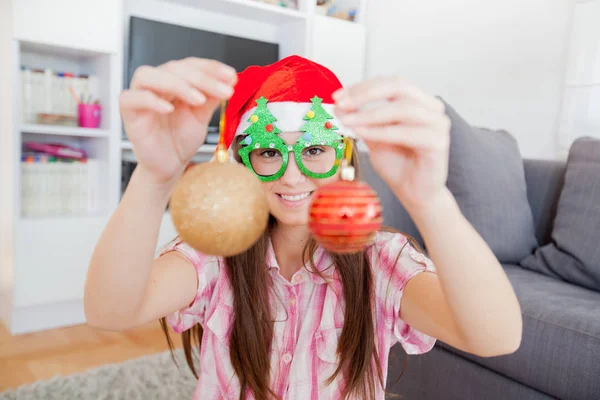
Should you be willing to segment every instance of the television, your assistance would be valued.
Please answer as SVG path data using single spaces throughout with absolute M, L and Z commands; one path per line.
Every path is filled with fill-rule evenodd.
M 252 65 L 267 65 L 279 60 L 279 44 L 255 40 L 192 28 L 131 16 L 130 20 L 128 46 L 128 53 L 124 86 L 128 88 L 133 74 L 137 67 L 144 65 L 157 66 L 169 61 L 186 58 L 191 56 L 218 60 L 234 68 L 239 72 Z M 218 107 L 210 122 L 207 143 L 216 143 L 218 138 L 220 110 Z

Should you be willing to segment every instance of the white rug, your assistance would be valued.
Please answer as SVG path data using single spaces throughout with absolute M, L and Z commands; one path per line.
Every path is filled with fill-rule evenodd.
M 173 400 L 190 400 L 195 388 L 196 380 L 186 363 L 182 350 L 178 349 L 175 353 L 178 365 L 175 365 L 169 352 L 146 356 L 121 363 L 102 366 L 79 373 L 63 377 L 57 377 L 44 381 L 39 381 L 29 385 L 25 385 L 13 390 L 0 393 L 0 400 L 68 400 L 72 399 L 83 400 L 160 400 L 164 399 Z

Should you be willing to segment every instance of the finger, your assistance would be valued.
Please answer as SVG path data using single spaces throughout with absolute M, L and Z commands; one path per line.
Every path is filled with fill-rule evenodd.
M 220 99 L 228 99 L 233 93 L 233 87 L 231 84 L 227 84 L 211 75 L 204 70 L 196 66 L 192 63 L 178 62 L 170 62 L 161 67 L 181 78 L 205 95 L 214 97 Z
M 137 69 L 131 81 L 131 88 L 135 90 L 147 90 L 159 93 L 168 100 L 176 98 L 193 106 L 197 106 L 206 103 L 206 96 L 204 95 L 183 78 L 163 69 L 146 66 L 142 66 Z
M 198 58 L 194 57 L 189 57 L 184 60 L 185 62 L 190 64 L 202 70 L 206 73 L 228 84 L 232 85 L 236 83 L 238 78 L 236 70 L 232 67 L 216 60 Z
M 140 110 L 153 111 L 162 114 L 167 114 L 173 111 L 174 107 L 172 104 L 150 91 L 146 90 L 125 90 L 120 95 L 119 100 L 121 107 L 125 110 L 133 110 L 140 111 Z
M 397 125 L 386 125 L 386 126 L 366 128 L 356 128 L 354 131 L 359 138 L 364 140 L 368 143 L 380 143 L 385 144 L 398 145 L 409 148 L 422 150 L 427 149 L 443 149 L 447 147 L 449 143 L 449 137 L 432 134 L 432 129 L 423 127 L 419 128 Z
M 367 110 L 353 112 L 349 112 L 339 115 L 340 122 L 350 128 L 354 127 L 374 125 L 393 124 L 422 125 L 428 125 L 437 124 L 444 114 L 436 113 L 426 108 L 403 101 L 396 101 L 385 103 L 379 107 Z
M 333 95 L 334 100 L 341 108 L 350 110 L 362 107 L 369 103 L 384 100 L 393 100 L 401 98 L 409 99 L 420 104 L 424 107 L 439 112 L 444 111 L 444 105 L 439 99 L 431 96 L 423 91 L 415 85 L 407 81 L 397 77 L 390 78 L 378 77 L 357 84 L 346 89 L 336 91 Z

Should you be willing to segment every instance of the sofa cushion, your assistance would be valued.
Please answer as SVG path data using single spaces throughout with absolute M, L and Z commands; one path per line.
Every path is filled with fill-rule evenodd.
M 524 159 L 525 174 L 529 203 L 532 211 L 537 240 L 540 245 L 544 245 L 551 242 L 552 227 L 564 181 L 564 177 L 566 169 L 566 161 L 562 160 Z
M 552 231 L 552 241 L 536 250 L 534 254 L 527 257 L 520 263 L 523 267 L 549 275 L 559 277 L 569 282 L 600 291 L 600 139 L 579 138 L 571 146 L 567 162 L 564 184 L 559 200 L 557 212 Z
M 526 270 L 516 265 L 505 265 L 504 268 L 513 286 L 521 305 L 523 316 L 523 333 L 521 345 L 517 352 L 511 355 L 488 358 L 481 358 L 454 350 L 465 357 L 502 374 L 555 397 L 567 399 L 588 399 L 597 398 L 600 391 L 600 306 L 600 293 L 573 285 L 539 273 Z M 445 348 L 452 349 L 444 344 L 439 344 Z
M 532 214 L 528 201 L 523 162 L 516 140 L 507 131 L 494 131 L 470 126 L 450 105 L 446 104 L 446 112 L 452 121 L 450 144 L 449 168 L 447 186 L 456 199 L 461 211 L 486 242 L 499 260 L 506 263 L 517 263 L 532 252 L 537 245 Z

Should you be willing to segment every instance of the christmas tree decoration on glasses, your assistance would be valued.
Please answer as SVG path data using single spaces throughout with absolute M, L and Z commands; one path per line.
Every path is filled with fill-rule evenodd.
M 359 252 L 372 243 L 375 233 L 382 227 L 382 207 L 377 194 L 367 183 L 355 180 L 355 171 L 351 163 L 353 147 L 351 139 L 345 138 L 346 146 L 341 168 L 341 180 L 331 183 L 316 190 L 310 205 L 309 218 L 309 229 L 315 240 L 329 252 L 341 254 Z
M 178 182 L 170 200 L 170 211 L 175 228 L 182 239 L 197 250 L 206 254 L 226 257 L 236 255 L 249 249 L 259 238 L 266 228 L 269 214 L 267 201 L 259 180 L 245 167 L 229 160 L 225 138 L 225 101 L 221 105 L 220 138 L 213 161 L 193 165 L 187 170 Z M 239 202 L 243 197 L 243 203 Z

